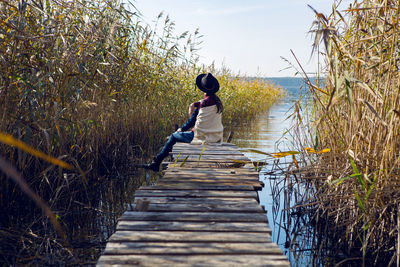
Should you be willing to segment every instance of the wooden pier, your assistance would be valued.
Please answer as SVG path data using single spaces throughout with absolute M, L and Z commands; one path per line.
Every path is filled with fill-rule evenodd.
M 168 165 L 164 175 L 155 186 L 142 186 L 135 193 L 135 199 L 129 210 L 124 213 L 119 220 L 116 232 L 111 236 L 104 252 L 98 262 L 98 266 L 242 266 L 290 266 L 289 262 L 277 245 L 271 241 L 271 232 L 264 209 L 259 203 L 257 191 L 261 190 L 263 183 L 259 181 L 257 171 L 241 163 L 250 161 L 232 144 L 200 146 L 181 143 L 177 143 L 172 151 L 173 159 Z

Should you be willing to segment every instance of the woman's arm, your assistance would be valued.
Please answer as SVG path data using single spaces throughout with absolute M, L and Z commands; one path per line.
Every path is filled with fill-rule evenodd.
M 199 108 L 194 107 L 194 109 L 191 116 L 187 122 L 183 125 L 182 126 L 180 129 L 182 130 L 180 131 L 186 131 L 193 127 L 194 127 L 197 117 L 197 116 L 199 112 Z
M 182 127 L 177 130 L 179 131 L 186 131 L 193 127 L 195 124 L 197 116 L 198 115 L 200 102 L 194 102 L 189 105 L 189 112 L 188 110 L 189 116 L 190 117 L 188 120 Z
M 189 111 L 188 109 L 189 117 L 191 117 L 194 111 L 195 107 L 195 103 L 191 103 L 189 106 Z

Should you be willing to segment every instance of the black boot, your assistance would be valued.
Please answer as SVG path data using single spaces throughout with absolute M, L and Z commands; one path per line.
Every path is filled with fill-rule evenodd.
M 160 168 L 160 162 L 158 162 L 154 160 L 150 163 L 148 164 L 144 164 L 141 166 L 145 169 L 150 170 L 157 172 L 159 172 Z

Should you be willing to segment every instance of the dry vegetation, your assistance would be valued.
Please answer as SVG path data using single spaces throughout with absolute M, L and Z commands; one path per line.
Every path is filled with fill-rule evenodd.
M 400 222 L 399 216 L 400 186 L 399 152 L 400 148 L 400 71 L 400 2 L 391 0 L 364 0 L 354 2 L 350 7 L 341 13 L 334 9 L 329 17 L 315 11 L 317 20 L 312 29 L 315 34 L 315 47 L 326 60 L 327 72 L 324 87 L 311 86 L 312 104 L 297 108 L 298 125 L 297 132 L 298 142 L 302 148 L 310 147 L 316 150 L 329 148 L 332 152 L 320 154 L 317 158 L 315 153 L 303 153 L 303 159 L 306 167 L 299 169 L 293 166 L 297 183 L 301 181 L 304 194 L 302 201 L 310 203 L 305 206 L 317 209 L 311 222 L 319 224 L 319 250 L 324 249 L 328 250 L 325 264 L 340 264 L 393 265 L 399 262 Z M 312 116 L 306 118 L 301 116 L 301 109 Z M 299 175 L 308 179 L 298 181 Z M 323 49 L 318 47 L 319 42 L 324 44 Z M 335 248 L 339 248 L 339 254 L 334 254 Z M 307 125 L 309 119 L 312 125 Z
M 70 171 L 61 169 L 20 150 L 0 143 L 1 156 L 19 170 L 31 188 L 48 203 L 65 229 L 69 245 L 61 244 L 48 221 L 30 199 L 2 172 L 0 179 L 0 204 L 1 208 L 0 233 L 0 260 L 12 265 L 31 262 L 53 264 L 65 257 L 71 259 L 74 252 L 74 242 L 85 236 L 85 222 L 74 228 L 68 219 L 88 209 L 95 210 L 98 204 L 110 199 L 98 199 L 90 190 L 103 182 L 109 175 L 130 171 L 127 164 L 148 157 L 155 152 L 176 123 L 183 123 L 186 118 L 188 104 L 201 98 L 201 92 L 195 88 L 194 78 L 201 72 L 212 70 L 221 82 L 221 97 L 226 109 L 224 120 L 227 124 L 242 117 L 246 119 L 272 104 L 282 94 L 279 90 L 258 80 L 243 80 L 226 71 L 215 70 L 211 67 L 198 67 L 196 53 L 201 37 L 198 32 L 175 35 L 174 24 L 167 16 L 160 14 L 155 25 L 151 26 L 144 24 L 133 5 L 122 4 L 118 1 L 102 0 L 89 1 L 83 0 L 68 1 L 60 0 L 0 0 L 0 132 L 8 134 L 47 154 L 65 161 L 75 168 Z

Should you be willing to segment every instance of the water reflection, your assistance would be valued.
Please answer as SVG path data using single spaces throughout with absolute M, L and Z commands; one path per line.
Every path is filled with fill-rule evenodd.
M 134 191 L 143 184 L 150 185 L 159 179 L 159 174 L 146 172 L 140 169 L 136 169 L 128 173 L 103 177 L 101 181 L 95 185 L 91 186 L 90 190 L 83 190 L 81 196 L 77 195 L 64 221 L 67 227 L 73 249 L 73 253 L 75 258 L 68 261 L 68 265 L 71 264 L 79 266 L 94 266 L 98 258 L 105 247 L 108 239 L 115 231 L 118 219 L 128 208 L 128 204 L 133 203 Z

